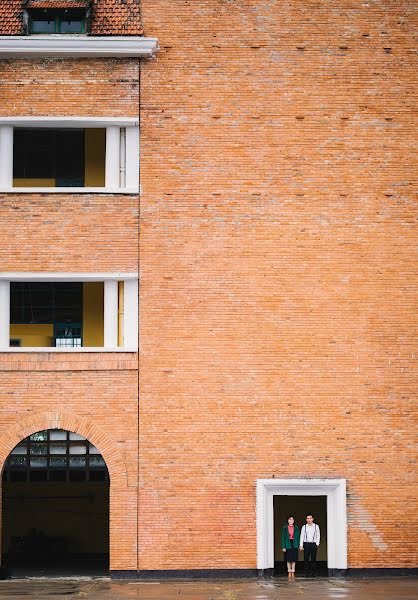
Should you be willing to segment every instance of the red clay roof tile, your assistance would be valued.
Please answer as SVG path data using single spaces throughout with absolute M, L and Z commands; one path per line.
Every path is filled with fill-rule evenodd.
M 93 0 L 93 17 L 91 29 L 92 35 L 143 35 L 143 30 L 140 15 L 140 0 Z
M 27 8 L 53 8 L 57 9 L 62 8 L 86 8 L 88 5 L 88 0 L 29 0 Z
M 6 2 L 0 2 L 0 35 L 17 35 L 21 33 L 22 29 L 22 0 L 9 0 Z

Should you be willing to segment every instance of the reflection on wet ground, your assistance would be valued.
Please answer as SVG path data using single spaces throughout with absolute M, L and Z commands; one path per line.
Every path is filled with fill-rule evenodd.
M 70 598 L 88 600 L 250 600 L 283 600 L 294 599 L 325 600 L 329 599 L 344 600 L 418 600 L 418 579 L 410 577 L 353 579 L 296 579 L 293 583 L 283 579 L 218 580 L 124 581 L 113 581 L 107 578 L 85 578 L 73 579 L 16 579 L 0 581 L 0 597 L 16 600 L 32 597 L 38 600 L 45 600 Z

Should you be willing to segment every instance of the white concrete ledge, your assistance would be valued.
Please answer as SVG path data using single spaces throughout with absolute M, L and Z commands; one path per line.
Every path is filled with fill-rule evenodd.
M 76 116 L 9 116 L 0 116 L 0 126 L 9 125 L 14 127 L 49 128 L 105 128 L 109 126 L 124 127 L 139 127 L 139 119 L 136 117 L 95 117 L 78 115 Z
M 33 194 L 40 193 L 44 194 L 47 193 L 75 194 L 73 193 L 84 194 L 92 193 L 97 194 L 121 194 L 134 195 L 139 193 L 139 189 L 127 188 L 110 188 L 100 187 L 96 188 L 92 187 L 0 187 L 0 194 L 5 193 L 9 194 L 14 193 L 25 194 L 29 193 Z
M 44 35 L 40 36 L 0 36 L 0 58 L 32 58 L 111 57 L 127 57 L 148 58 L 153 56 L 158 51 L 158 42 L 156 38 L 147 38 L 139 36 L 97 36 Z
M 0 272 L 0 281 L 3 280 L 15 282 L 88 282 L 95 281 L 99 282 L 109 280 L 116 280 L 121 281 L 138 279 L 138 273 L 134 273 L 130 272 L 126 273 L 122 272 L 85 273 L 57 272 Z
M 102 347 L 0 347 L 0 353 L 69 353 L 67 352 L 74 353 L 120 353 L 127 352 L 134 353 L 138 351 L 137 349 L 129 347 L 126 348 L 122 347 L 112 347 L 108 348 Z

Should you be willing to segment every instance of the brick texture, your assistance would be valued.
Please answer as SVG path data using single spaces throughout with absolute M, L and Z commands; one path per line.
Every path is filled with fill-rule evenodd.
M 141 64 L 141 196 L 8 194 L 0 199 L 0 271 L 133 271 L 140 261 L 140 354 L 4 354 L 0 356 L 0 461 L 27 432 L 57 423 L 91 436 L 117 475 L 111 482 L 111 569 L 256 568 L 255 482 L 260 478 L 347 478 L 349 567 L 416 567 L 416 549 L 409 525 L 416 517 L 415 485 L 416 345 L 415 257 L 416 223 L 413 95 L 417 84 L 413 34 L 415 4 L 408 0 L 377 2 L 259 2 L 255 0 L 142 0 L 142 16 L 146 36 L 158 37 L 161 50 L 155 59 Z M 0 65 L 1 115 L 138 115 L 138 62 L 134 60 L 86 60 L 2 61 Z M 124 15 L 122 5 L 103 2 L 100 6 Z M 137 3 L 125 6 L 138 26 Z
M 413 91 L 416 86 L 413 29 L 415 6 L 411 1 L 373 3 L 349 2 L 276 2 L 205 0 L 172 2 L 161 0 L 142 4 L 145 35 L 158 37 L 161 50 L 156 60 L 143 65 L 141 81 L 141 344 L 140 565 L 144 568 L 201 568 L 256 567 L 255 486 L 256 478 L 341 477 L 348 479 L 349 567 L 417 566 L 409 530 L 398 527 L 414 520 L 414 392 L 416 381 L 413 359 L 417 321 L 414 296 L 415 182 Z

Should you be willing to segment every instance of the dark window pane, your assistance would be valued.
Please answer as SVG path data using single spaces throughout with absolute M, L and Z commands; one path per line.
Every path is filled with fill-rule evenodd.
M 84 29 L 84 22 L 80 19 L 75 19 L 73 20 L 65 18 L 61 20 L 60 27 L 60 33 L 83 33 Z
M 33 129 L 15 128 L 13 150 L 14 161 L 13 178 L 50 179 L 54 179 L 56 187 L 83 187 L 85 170 L 85 129 Z
M 55 301 L 55 322 L 62 323 L 79 323 L 82 321 L 83 305 L 83 284 L 81 283 L 56 283 L 54 287 Z
M 55 33 L 55 23 L 53 19 L 47 20 L 49 19 L 41 20 L 31 20 L 31 31 L 33 34 L 50 33 Z
M 56 157 L 56 169 L 57 187 L 80 187 L 84 186 L 85 156 L 85 130 L 57 130 Z
M 10 313 L 11 323 L 53 323 L 53 307 L 52 284 L 48 283 L 19 283 L 11 282 L 11 308 Z
M 11 323 L 77 323 L 80 329 L 79 336 L 81 335 L 81 326 L 83 307 L 83 283 L 19 283 L 11 282 L 11 308 L 10 313 Z
M 26 468 L 27 464 L 27 459 L 28 458 L 24 457 L 15 456 L 10 458 L 9 461 L 11 468 Z
M 55 133 L 53 130 L 41 129 L 23 129 L 15 128 L 13 149 L 14 159 L 14 177 L 37 178 L 50 178 L 54 177 Z

